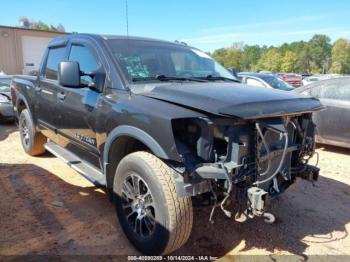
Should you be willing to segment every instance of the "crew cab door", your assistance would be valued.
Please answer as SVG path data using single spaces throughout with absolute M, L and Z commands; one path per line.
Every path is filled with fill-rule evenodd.
M 56 123 L 59 139 L 59 144 L 80 157 L 80 158 L 89 162 L 97 167 L 100 167 L 99 158 L 99 152 L 97 148 L 96 135 L 96 131 L 95 127 L 97 111 L 101 96 L 100 92 L 93 90 L 88 87 L 72 88 L 60 86 L 57 96 L 58 100 L 57 104 L 58 112 Z M 102 68 L 97 54 L 92 47 L 87 44 L 77 43 L 72 42 L 68 55 L 68 60 L 78 62 L 80 66 L 80 70 L 84 72 L 92 72 Z M 81 83 L 86 85 L 93 82 L 91 76 L 81 76 Z
M 35 88 L 35 92 L 36 102 L 34 108 L 36 118 L 37 116 L 38 123 L 42 133 L 53 141 L 57 142 L 56 127 L 56 121 L 57 111 L 56 113 L 57 94 L 60 88 L 58 84 L 58 64 L 66 59 L 67 51 L 66 46 L 62 44 L 63 45 L 49 47 L 46 52 L 40 69 L 38 85 Z

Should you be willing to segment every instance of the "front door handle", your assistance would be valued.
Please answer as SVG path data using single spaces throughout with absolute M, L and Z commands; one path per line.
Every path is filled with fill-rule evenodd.
M 65 93 L 61 92 L 57 94 L 57 98 L 62 101 L 63 100 L 65 99 L 66 95 Z
M 40 86 L 35 86 L 34 90 L 37 92 L 40 92 L 42 90 Z

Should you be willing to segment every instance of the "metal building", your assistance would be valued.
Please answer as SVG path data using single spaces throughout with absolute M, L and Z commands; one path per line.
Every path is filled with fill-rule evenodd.
M 50 39 L 66 33 L 46 31 L 44 31 L 14 27 L 2 26 L 0 24 L 0 72 L 4 72 L 6 74 L 26 74 L 33 70 L 37 70 L 40 64 L 41 58 L 47 44 Z

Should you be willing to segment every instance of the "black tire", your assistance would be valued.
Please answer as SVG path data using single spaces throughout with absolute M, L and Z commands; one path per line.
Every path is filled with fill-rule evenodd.
M 44 144 L 47 142 L 47 138 L 42 134 L 41 133 L 36 131 L 35 127 L 29 112 L 26 108 L 21 113 L 19 119 L 19 129 L 22 146 L 25 152 L 30 155 L 33 156 L 39 155 L 44 153 L 45 151 Z
M 168 254 L 182 246 L 188 239 L 191 233 L 193 218 L 192 202 L 190 197 L 183 198 L 179 198 L 176 193 L 175 186 L 174 171 L 158 158 L 147 152 L 140 151 L 127 155 L 120 163 L 117 168 L 113 187 L 115 204 L 119 221 L 129 241 L 139 250 L 144 254 L 153 255 L 163 255 Z M 128 183 L 133 181 L 135 174 L 139 177 L 138 187 L 140 191 L 150 192 L 151 195 L 150 200 L 142 202 L 144 206 L 152 202 L 152 207 L 145 208 L 141 213 L 135 213 L 129 205 L 133 205 L 136 200 L 131 200 L 126 197 L 125 191 L 127 191 L 124 183 Z M 139 216 L 138 214 L 144 215 L 143 222 L 138 222 L 132 217 Z M 127 215 L 131 212 L 133 214 L 127 220 Z M 151 223 L 145 222 L 154 220 L 153 227 Z M 139 233 L 143 230 L 143 236 Z M 148 189 L 146 191 L 144 184 Z M 135 230 L 135 224 L 137 229 Z

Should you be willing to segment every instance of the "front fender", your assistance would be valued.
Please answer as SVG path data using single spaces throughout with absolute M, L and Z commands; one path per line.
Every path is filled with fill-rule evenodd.
M 169 159 L 169 157 L 162 147 L 159 144 L 153 137 L 144 131 L 138 128 L 131 126 L 125 125 L 121 125 L 112 130 L 109 134 L 105 143 L 104 149 L 103 153 L 104 165 L 108 164 L 108 155 L 113 142 L 119 137 L 126 136 L 128 136 L 134 138 L 138 140 L 144 144 L 151 150 L 153 154 L 162 159 Z

